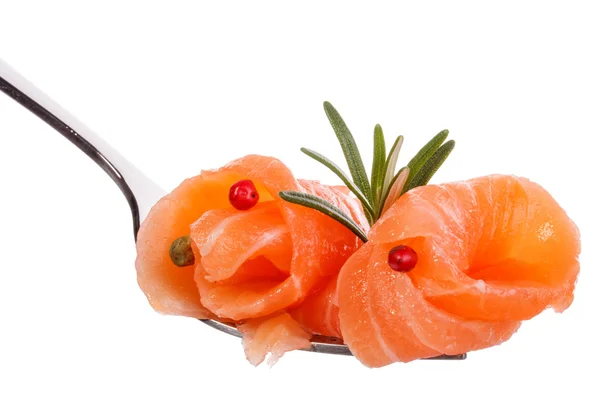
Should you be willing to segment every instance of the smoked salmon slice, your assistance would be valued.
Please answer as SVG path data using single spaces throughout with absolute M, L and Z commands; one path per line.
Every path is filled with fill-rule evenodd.
M 230 180 L 251 179 L 258 189 L 262 188 L 260 203 L 252 209 L 242 212 L 231 209 L 207 212 L 191 225 L 190 232 L 195 245 L 196 268 L 195 279 L 200 295 L 202 305 L 218 316 L 238 321 L 266 316 L 296 305 L 338 273 L 345 261 L 360 245 L 360 240 L 341 224 L 314 210 L 288 203 L 278 197 L 278 193 L 284 189 L 311 193 L 329 201 L 368 226 L 355 200 L 339 189 L 326 186 L 314 181 L 296 181 L 287 167 L 275 159 L 251 156 L 233 162 L 217 172 L 206 173 L 206 176 L 225 177 L 231 186 Z M 262 265 L 250 266 L 259 257 L 279 270 L 279 276 L 265 276 Z M 241 281 L 234 273 L 243 266 L 248 281 Z
M 442 355 L 454 355 L 485 348 L 506 341 L 519 327 L 521 322 L 507 321 L 503 322 L 468 320 L 455 316 L 437 308 L 426 300 L 423 294 L 412 282 L 408 274 L 391 270 L 387 264 L 388 246 L 368 242 L 355 254 L 349 260 L 340 273 L 340 292 L 339 297 L 341 330 L 345 343 L 356 357 L 364 364 L 370 367 L 380 367 L 396 362 L 405 362 Z
M 222 181 L 195 177 L 185 180 L 170 193 L 162 198 L 152 208 L 140 227 L 136 243 L 137 254 L 135 264 L 138 284 L 153 309 L 161 314 L 185 316 L 206 319 L 215 317 L 200 303 L 200 296 L 194 280 L 194 266 L 178 267 L 174 265 L 169 256 L 169 248 L 174 240 L 185 235 L 189 235 L 191 225 L 205 212 L 212 208 L 227 208 L 227 198 L 221 200 Z M 213 197 L 209 201 L 204 197 Z
M 153 309 L 164 314 L 216 319 L 237 323 L 244 334 L 244 346 L 247 357 L 253 363 L 261 363 L 271 351 L 270 364 L 274 363 L 285 351 L 307 347 L 312 333 L 329 333 L 339 335 L 337 309 L 327 306 L 328 323 L 315 324 L 317 312 L 304 316 L 309 326 L 303 325 L 286 312 L 295 308 L 298 315 L 308 310 L 318 311 L 321 303 L 325 304 L 335 285 L 334 279 L 349 256 L 360 247 L 361 241 L 341 224 L 317 211 L 285 202 L 277 195 L 282 190 L 306 192 L 325 199 L 344 211 L 367 231 L 368 225 L 357 200 L 350 196 L 347 188 L 325 186 L 316 181 L 296 180 L 286 166 L 277 159 L 250 154 L 219 169 L 202 171 L 200 175 L 187 179 L 155 205 L 138 232 L 136 266 L 139 283 Z M 228 197 L 230 186 L 241 180 L 252 180 L 261 199 L 255 206 L 244 211 L 233 208 Z M 169 256 L 169 249 L 174 240 L 183 236 L 190 236 L 195 264 L 184 267 L 175 266 Z M 323 292 L 329 293 L 322 302 Z
M 267 362 L 269 366 L 273 366 L 286 352 L 301 349 L 306 349 L 311 347 L 311 334 L 304 329 L 301 324 L 296 321 L 287 313 L 283 313 L 264 319 L 253 319 L 241 325 L 239 328 L 243 335 L 242 343 L 245 351 L 247 360 L 255 366 L 261 364 L 265 359 L 268 354 L 270 354 Z
M 336 301 L 337 287 L 337 275 L 329 280 L 323 288 L 310 295 L 298 306 L 289 310 L 290 315 L 313 334 L 338 338 L 342 338 L 339 323 L 339 308 Z
M 494 175 L 463 182 L 419 187 L 404 194 L 371 229 L 368 242 L 351 257 L 340 272 L 338 286 L 340 326 L 344 340 L 356 357 L 367 366 L 375 367 L 443 354 L 455 354 L 489 347 L 502 343 L 515 333 L 523 320 L 529 319 L 549 307 L 561 312 L 571 304 L 579 267 L 580 240 L 578 228 L 546 190 L 527 179 L 511 176 Z M 420 257 L 415 268 L 406 274 L 392 270 L 387 262 L 388 251 L 399 244 L 411 246 Z

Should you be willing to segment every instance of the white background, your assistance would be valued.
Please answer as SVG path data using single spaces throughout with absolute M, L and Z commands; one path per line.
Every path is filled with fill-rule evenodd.
M 437 132 L 447 127 L 458 146 L 432 182 L 459 180 L 498 172 L 529 177 L 551 191 L 582 231 L 582 269 L 573 306 L 560 316 L 550 311 L 525 324 L 510 341 L 498 347 L 473 353 L 463 362 L 422 361 L 370 371 L 352 358 L 296 352 L 285 356 L 273 369 L 248 365 L 239 340 L 214 331 L 195 320 L 161 316 L 152 311 L 136 283 L 132 229 L 126 202 L 106 175 L 72 145 L 4 95 L 0 96 L 0 262 L 0 419 L 71 419 L 318 418 L 354 415 L 361 418 L 600 418 L 597 397 L 600 368 L 597 354 L 599 323 L 597 158 L 599 104 L 598 15 L 593 2 L 413 2 L 412 6 L 391 2 L 181 2 L 36 2 L 2 1 L 0 56 L 88 125 L 168 190 L 185 178 L 248 153 L 274 155 L 288 164 L 297 176 L 335 182 L 333 176 L 297 150 L 302 146 L 314 148 L 342 163 L 342 155 L 321 107 L 329 99 L 344 116 L 370 163 L 372 127 L 381 122 L 389 141 L 399 134 L 405 135 L 404 161 Z

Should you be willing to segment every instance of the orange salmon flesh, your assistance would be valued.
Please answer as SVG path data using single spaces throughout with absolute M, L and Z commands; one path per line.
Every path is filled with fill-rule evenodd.
M 154 310 L 163 314 L 235 322 L 243 335 L 243 348 L 250 363 L 257 365 L 267 359 L 271 366 L 286 352 L 309 347 L 312 334 L 340 337 L 359 361 L 370 368 L 445 354 L 451 355 L 492 347 L 509 339 L 523 323 L 550 307 L 561 313 L 571 305 L 579 271 L 580 237 L 576 225 L 546 190 L 529 180 L 513 176 L 493 175 L 460 182 L 414 188 L 399 198 L 370 228 L 358 202 L 345 187 L 323 185 L 315 181 L 297 180 L 283 163 L 271 157 L 250 155 L 186 180 L 153 207 L 138 232 L 136 267 L 139 285 Z M 317 211 L 283 201 L 277 193 L 284 190 L 307 192 L 325 199 L 349 215 L 369 235 L 365 244 L 341 224 Z M 257 205 L 248 210 L 236 210 L 228 201 L 229 188 L 237 181 L 251 179 L 261 196 Z M 407 273 L 393 271 L 387 263 L 388 252 L 397 245 L 409 245 L 419 255 L 416 267 Z M 169 258 L 169 247 L 176 238 L 189 234 L 195 258 L 193 266 L 176 267 Z

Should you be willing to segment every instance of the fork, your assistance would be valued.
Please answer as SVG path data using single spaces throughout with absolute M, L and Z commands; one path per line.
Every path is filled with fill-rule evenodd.
M 130 207 L 133 226 L 134 240 L 137 240 L 137 235 L 140 225 L 154 204 L 167 193 L 156 183 L 131 163 L 109 144 L 35 86 L 0 58 L 0 90 L 53 128 L 77 147 L 101 168 L 105 171 L 122 192 Z M 314 335 L 311 341 L 312 345 L 307 351 L 340 355 L 353 355 L 340 338 Z M 212 320 L 202 319 L 200 321 L 213 328 L 236 337 L 241 337 L 241 333 L 233 325 Z M 425 360 L 465 360 L 466 354 L 442 355 Z

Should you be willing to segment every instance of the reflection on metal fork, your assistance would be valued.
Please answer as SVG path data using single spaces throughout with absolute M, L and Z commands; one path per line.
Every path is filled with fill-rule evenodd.
M 133 224 L 134 237 L 136 240 L 141 220 L 145 214 L 140 215 L 139 199 L 121 172 L 123 170 L 115 162 L 111 162 L 100 149 L 100 144 L 93 144 L 87 139 L 82 136 L 81 131 L 90 132 L 85 126 L 70 115 L 70 125 L 59 118 L 57 110 L 65 111 L 0 60 L 0 90 L 28 110 L 37 116 L 74 144 L 106 172 L 119 188 L 125 197 L 130 207 Z M 312 340 L 312 347 L 307 351 L 339 355 L 353 355 L 348 348 L 337 338 L 321 336 L 314 336 Z M 200 320 L 206 324 L 218 330 L 240 338 L 241 334 L 235 326 L 212 320 Z M 148 182 L 148 189 L 156 195 L 157 186 L 132 165 L 127 162 L 127 169 L 143 181 Z M 463 360 L 467 357 L 465 353 L 457 355 L 443 355 L 425 360 Z M 45 107 L 24 92 L 31 92 L 44 97 Z M 147 208 L 155 203 L 145 203 Z M 114 157 L 117 153 L 111 149 L 111 153 Z M 122 163 L 127 161 L 118 155 Z

